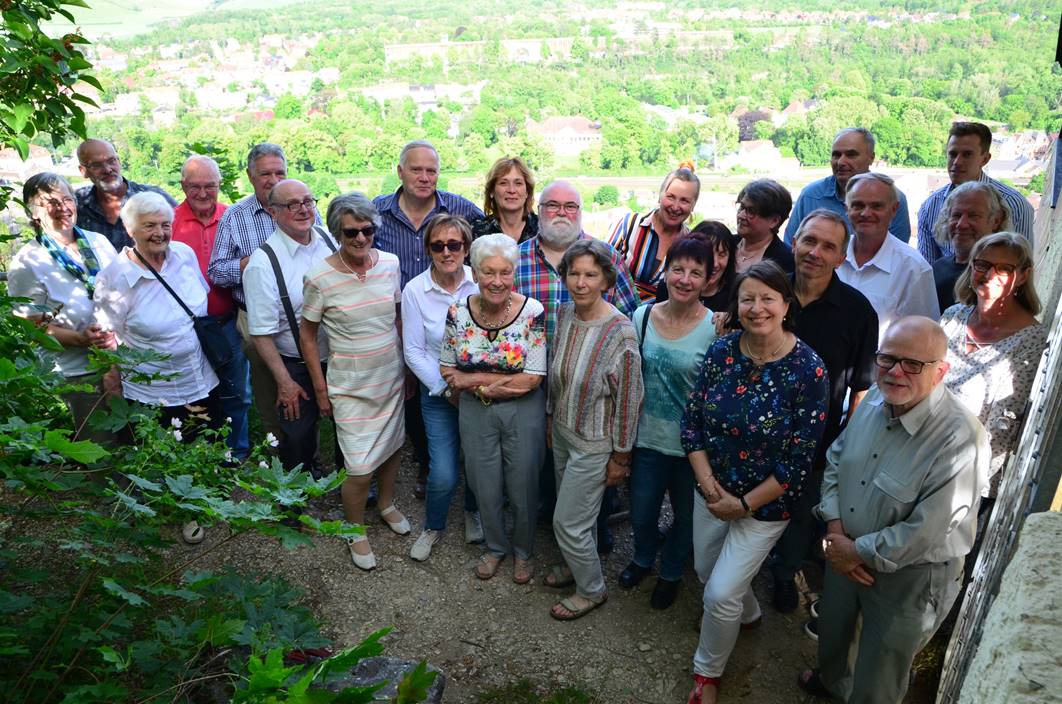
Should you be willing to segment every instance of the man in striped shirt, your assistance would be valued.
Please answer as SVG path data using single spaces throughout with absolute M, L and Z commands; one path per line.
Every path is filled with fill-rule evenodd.
M 977 181 L 991 184 L 998 192 L 1010 211 L 1012 220 L 1013 230 L 1025 236 L 1032 244 L 1034 212 L 1028 200 L 1017 190 L 989 177 L 982 169 L 991 158 L 990 150 L 992 141 L 991 132 L 987 126 L 973 122 L 954 122 L 950 130 L 947 146 L 947 166 L 950 183 L 932 193 L 923 203 L 918 213 L 918 250 L 930 265 L 942 257 L 953 255 L 951 244 L 942 244 L 936 241 L 933 234 L 935 224 L 945 200 L 953 188 L 966 182 Z

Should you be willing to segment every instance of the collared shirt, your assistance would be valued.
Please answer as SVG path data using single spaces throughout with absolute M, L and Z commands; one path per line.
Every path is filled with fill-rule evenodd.
M 133 244 L 120 217 L 112 225 L 108 220 L 97 200 L 95 185 L 80 187 L 75 194 L 77 205 L 77 223 L 79 227 L 100 233 L 109 240 L 116 251 Z M 122 201 L 122 206 L 132 196 L 145 191 L 161 194 L 172 207 L 176 207 L 177 201 L 160 187 L 136 183 L 123 178 L 126 185 L 126 191 Z
M 791 212 L 785 229 L 784 238 L 785 243 L 791 246 L 797 229 L 804 218 L 814 210 L 824 208 L 842 215 L 848 225 L 849 233 L 853 231 L 847 215 L 847 210 L 843 199 L 838 198 L 836 178 L 831 175 L 823 179 L 808 184 L 801 192 Z M 906 196 L 900 191 L 899 207 L 889 227 L 889 232 L 904 243 L 909 243 L 911 232 L 911 226 Z
M 401 274 L 401 285 L 403 289 L 410 280 L 424 271 L 431 264 L 431 259 L 425 251 L 423 237 L 425 229 L 434 215 L 443 212 L 461 216 L 470 221 L 483 217 L 483 211 L 466 199 L 450 192 L 436 191 L 435 205 L 422 222 L 419 228 L 415 228 L 400 207 L 400 198 L 403 188 L 399 187 L 394 193 L 377 196 L 373 201 L 380 214 L 381 225 L 375 236 L 374 246 L 381 250 L 394 254 L 399 258 Z
M 941 383 L 921 403 L 897 418 L 890 418 L 887 404 L 876 385 L 867 395 L 836 442 L 829 448 L 821 502 L 817 509 L 823 521 L 841 519 L 845 534 L 854 539 L 858 555 L 871 569 L 891 573 L 910 565 L 945 562 L 965 556 L 973 546 L 981 491 L 986 485 L 990 454 L 987 433 L 975 416 Z
M 880 340 L 892 321 L 908 315 L 922 315 L 937 321 L 940 314 L 938 306 L 932 269 L 911 246 L 899 242 L 896 238 L 886 237 L 877 253 L 861 267 L 857 266 L 854 251 L 855 237 L 850 240 L 846 259 L 837 270 L 837 274 L 842 281 L 856 289 L 867 298 L 877 313 Z
M 955 186 L 950 183 L 933 192 L 923 203 L 918 212 L 918 252 L 931 264 L 940 258 L 955 253 L 950 243 L 944 244 L 937 242 L 934 236 L 934 226 L 944 205 L 945 200 Z M 1031 205 L 1024 195 L 1013 188 L 991 178 L 983 170 L 978 182 L 991 184 L 997 191 L 1010 212 L 1012 230 L 1023 235 L 1033 244 L 1033 224 L 1035 215 Z
M 571 297 L 559 274 L 546 259 L 539 244 L 539 238 L 535 237 L 519 245 L 519 260 L 514 281 L 514 290 L 539 301 L 545 309 L 547 343 L 552 343 L 558 312 L 561 305 L 570 301 Z M 629 318 L 640 303 L 633 281 L 618 253 L 610 247 L 613 262 L 619 273 L 615 286 L 604 294 L 604 299 L 611 303 Z M 591 239 L 586 233 L 580 233 L 580 239 Z
M 432 276 L 432 267 L 412 279 L 402 292 L 403 350 L 406 364 L 427 388 L 431 396 L 438 396 L 448 387 L 439 370 L 439 361 L 447 315 L 450 308 L 478 292 L 478 287 L 472 278 L 471 267 L 463 266 L 463 281 L 452 294 L 437 284 Z
M 823 361 L 829 377 L 829 408 L 823 437 L 815 456 L 815 469 L 824 467 L 826 450 L 840 433 L 845 398 L 849 389 L 855 392 L 865 391 L 874 383 L 874 358 L 878 341 L 878 318 L 869 301 L 858 291 L 840 280 L 835 273 L 821 296 L 803 308 L 794 300 L 796 335 L 811 347 Z
M 968 264 L 960 264 L 956 262 L 955 255 L 951 254 L 937 259 L 932 265 L 934 279 L 938 300 L 938 305 L 942 313 L 956 303 L 955 286 L 959 278 L 966 269 Z
M 280 297 L 278 282 L 268 256 L 259 247 L 251 255 L 243 274 L 243 285 L 247 298 L 248 332 L 256 336 L 272 336 L 280 355 L 296 359 L 300 357 L 294 336 L 299 330 L 292 331 Z M 296 319 L 300 321 L 303 301 L 304 277 L 308 271 L 335 251 L 335 244 L 330 248 L 323 238 L 329 236 L 316 229 L 312 231 L 309 243 L 301 244 L 277 228 L 266 241 L 276 254 Z M 318 332 L 319 351 L 321 360 L 328 358 L 329 348 L 325 328 L 321 326 Z
M 147 362 L 136 367 L 136 371 L 146 374 L 163 374 L 173 378 L 142 383 L 122 378 L 123 393 L 126 397 L 145 403 L 173 407 L 204 399 L 218 383 L 218 379 L 203 353 L 191 319 L 180 305 L 152 273 L 129 259 L 129 248 L 125 248 L 99 276 L 96 291 L 96 318 L 103 328 L 113 330 L 120 343 L 138 350 L 150 350 L 168 355 L 167 359 Z M 196 316 L 206 314 L 208 285 L 200 271 L 195 253 L 184 243 L 172 241 L 159 274 Z
M 172 232 L 173 240 L 185 243 L 195 252 L 201 272 L 210 284 L 207 271 L 216 236 L 219 220 L 227 209 L 226 205 L 218 203 L 208 224 L 204 225 L 195 215 L 186 200 L 176 207 Z M 208 300 L 207 314 L 219 316 L 231 313 L 234 307 L 231 290 L 211 285 Z
M 665 278 L 664 259 L 658 253 L 660 239 L 659 235 L 653 228 L 653 219 L 658 209 L 653 209 L 640 217 L 634 212 L 626 213 L 613 227 L 606 240 L 622 257 L 637 287 L 638 293 L 642 302 L 648 302 L 656 299 L 659 288 L 663 287 Z M 688 228 L 684 224 L 679 235 L 688 233 Z
M 488 234 L 502 233 L 503 231 L 499 222 L 495 216 L 491 215 L 485 215 L 480 219 L 476 220 L 471 223 L 472 235 L 473 240 L 477 239 Z M 538 216 L 533 212 L 529 212 L 524 221 L 524 226 L 517 244 L 524 242 L 537 235 L 539 226 Z
M 246 304 L 242 282 L 241 260 L 252 255 L 276 230 L 276 224 L 268 210 L 258 200 L 253 193 L 227 208 L 219 221 L 207 273 L 208 278 L 214 286 L 231 289 L 234 300 L 239 304 Z M 315 210 L 315 225 L 321 226 L 320 214 Z M 302 287 L 300 278 L 300 292 Z
M 85 284 L 57 262 L 47 249 L 34 238 L 21 247 L 11 261 L 8 277 L 8 292 L 10 296 L 31 299 L 31 305 L 17 305 L 14 310 L 20 315 L 27 316 L 40 315 L 42 311 L 35 309 L 33 305 L 45 307 L 54 313 L 58 309 L 52 324 L 80 332 L 95 321 L 95 302 L 88 294 Z M 88 348 L 70 347 L 56 354 L 56 368 L 66 376 L 75 376 L 87 373 Z M 97 259 L 101 273 L 114 260 L 116 253 L 108 240 L 98 233 L 82 230 Z M 80 252 L 76 249 L 66 251 L 70 257 L 84 265 Z

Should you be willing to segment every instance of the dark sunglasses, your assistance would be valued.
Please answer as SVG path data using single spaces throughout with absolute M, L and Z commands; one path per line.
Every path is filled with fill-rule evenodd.
M 370 239 L 375 235 L 376 227 L 372 225 L 368 225 L 362 228 L 341 228 L 341 233 L 344 237 L 355 238 L 359 235 L 363 235 L 366 239 Z
M 446 249 L 452 252 L 460 252 L 464 247 L 464 242 L 460 240 L 449 240 L 445 242 L 439 242 L 437 241 L 430 243 L 429 247 L 432 252 L 437 253 L 441 253 Z

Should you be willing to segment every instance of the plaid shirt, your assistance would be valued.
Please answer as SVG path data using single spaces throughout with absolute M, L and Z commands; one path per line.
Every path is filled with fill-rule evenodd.
M 546 259 L 539 245 L 539 238 L 535 237 L 519 245 L 519 260 L 514 280 L 514 290 L 539 301 L 545 309 L 547 343 L 552 343 L 559 308 L 563 304 L 570 301 L 571 297 L 559 274 Z M 609 245 L 613 263 L 619 272 L 616 287 L 605 293 L 604 298 L 612 303 L 629 319 L 640 303 L 633 281 L 626 266 L 616 251 Z M 580 239 L 590 239 L 589 235 L 582 233 Z
M 381 216 L 381 224 L 375 236 L 374 244 L 379 250 L 396 255 L 399 259 L 401 275 L 401 286 L 403 290 L 409 281 L 427 269 L 432 261 L 425 251 L 423 240 L 424 230 L 434 215 L 443 212 L 461 216 L 470 222 L 483 217 L 483 211 L 462 196 L 440 190 L 436 192 L 436 205 L 424 219 L 419 228 L 415 228 L 398 204 L 403 188 L 399 187 L 393 194 L 380 195 L 372 200 Z
M 276 230 L 276 224 L 268 210 L 261 204 L 253 193 L 227 208 L 219 223 L 206 276 L 213 286 L 231 289 L 234 299 L 243 307 L 246 303 L 243 292 L 240 261 L 254 253 Z M 322 225 L 320 214 L 315 211 L 315 225 Z
M 128 234 L 120 217 L 113 225 L 107 220 L 97 200 L 95 184 L 77 189 L 75 196 L 77 207 L 77 225 L 83 229 L 96 232 L 105 236 L 118 252 L 125 246 L 132 246 L 133 242 Z M 177 207 L 177 201 L 160 187 L 141 184 L 124 179 L 126 186 L 126 191 L 122 201 L 123 206 L 133 195 L 147 191 L 158 193 L 163 196 L 172 207 Z

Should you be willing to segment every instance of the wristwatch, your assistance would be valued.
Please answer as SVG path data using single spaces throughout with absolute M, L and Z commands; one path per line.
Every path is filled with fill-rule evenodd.
M 751 516 L 753 514 L 753 510 L 751 509 L 744 496 L 740 496 L 739 499 L 741 505 L 747 516 Z

